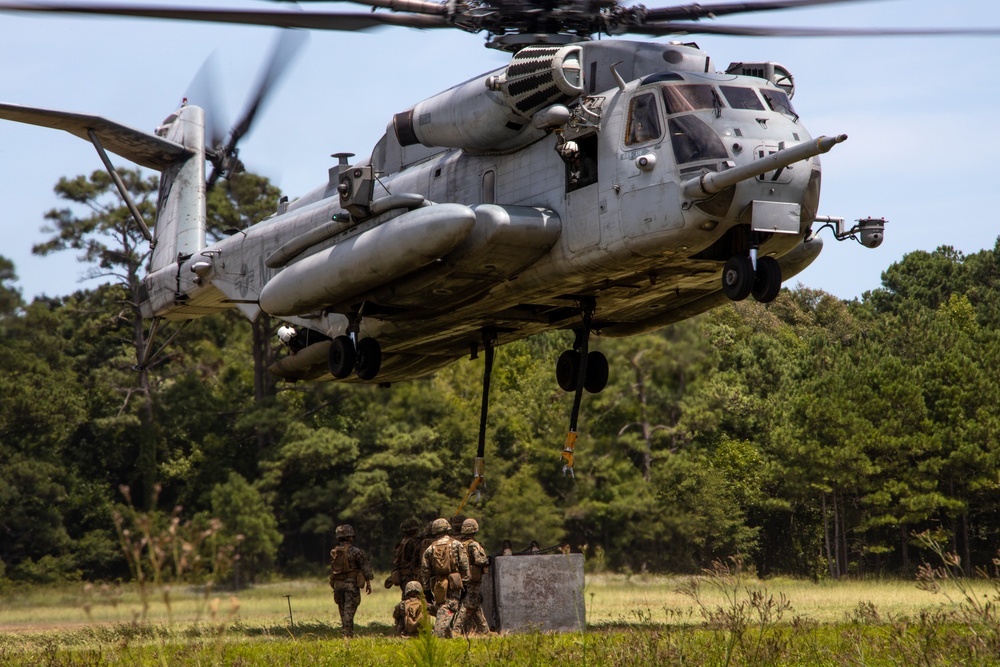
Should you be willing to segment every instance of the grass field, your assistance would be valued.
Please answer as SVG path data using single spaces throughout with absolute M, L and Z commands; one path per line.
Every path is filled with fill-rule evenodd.
M 584 596 L 587 607 L 587 632 L 559 635 L 521 634 L 469 640 L 399 639 L 391 634 L 391 611 L 399 592 L 378 587 L 364 599 L 356 619 L 358 638 L 344 641 L 329 587 L 323 578 L 262 584 L 235 594 L 182 587 L 149 589 L 144 620 L 142 597 L 134 587 L 78 586 L 24 589 L 6 593 L 0 600 L 0 665 L 185 665 L 190 664 L 281 665 L 343 664 L 400 665 L 689 664 L 693 665 L 820 664 L 840 665 L 967 664 L 1000 665 L 1000 626 L 996 617 L 997 589 L 992 580 L 945 581 L 945 594 L 923 591 L 912 581 L 871 580 L 816 583 L 790 579 L 759 580 L 717 572 L 700 578 L 608 575 L 588 575 Z
M 243 624 L 270 626 L 289 626 L 289 605 L 294 624 L 340 623 L 331 592 L 324 578 L 257 585 L 237 593 L 221 591 L 209 592 L 187 587 L 154 588 L 150 596 L 147 621 L 165 625 L 238 619 Z M 0 633 L 34 633 L 75 627 L 132 623 L 142 616 L 142 600 L 134 587 L 79 586 L 34 588 L 7 594 L 0 599 Z M 941 596 L 918 589 L 914 581 L 884 580 L 810 582 L 796 579 L 746 580 L 744 586 L 774 594 L 784 594 L 793 607 L 790 614 L 821 623 L 842 622 L 862 604 L 872 604 L 885 616 L 915 615 L 948 602 Z M 648 619 L 658 623 L 705 623 L 692 599 L 677 590 L 691 581 L 691 577 L 603 575 L 588 575 L 584 594 L 588 625 L 633 624 Z M 391 624 L 391 610 L 399 598 L 398 589 L 387 590 L 376 585 L 371 596 L 364 596 L 355 622 L 362 626 Z M 718 590 L 702 585 L 705 603 L 716 607 L 726 602 Z M 984 592 L 988 586 L 978 583 Z

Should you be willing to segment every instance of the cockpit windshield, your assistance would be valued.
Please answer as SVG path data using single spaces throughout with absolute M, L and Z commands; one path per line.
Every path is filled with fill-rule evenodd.
M 753 110 L 758 110 L 763 111 L 764 107 L 754 88 L 750 88 L 733 86 L 719 86 L 730 107 L 734 109 Z
M 686 85 L 669 85 L 663 87 L 663 96 L 666 106 L 667 115 L 703 109 L 713 109 L 721 106 L 718 96 L 712 86 L 704 85 L 684 84 Z
M 761 93 L 765 101 L 772 111 L 785 114 L 797 119 L 799 116 L 794 110 L 787 95 L 784 91 L 769 89 L 761 89 Z

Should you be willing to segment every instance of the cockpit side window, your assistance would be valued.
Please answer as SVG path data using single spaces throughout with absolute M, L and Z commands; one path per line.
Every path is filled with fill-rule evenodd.
M 715 109 L 722 105 L 712 86 L 706 85 L 685 84 L 683 85 L 668 85 L 663 87 L 663 97 L 666 107 L 667 115 L 704 109 Z
M 764 106 L 757 95 L 755 89 L 751 88 L 731 86 L 720 86 L 722 92 L 730 106 L 735 109 L 752 110 L 764 110 Z
M 625 144 L 630 145 L 646 143 L 661 138 L 661 129 L 655 97 L 652 93 L 645 93 L 634 96 L 630 104 Z

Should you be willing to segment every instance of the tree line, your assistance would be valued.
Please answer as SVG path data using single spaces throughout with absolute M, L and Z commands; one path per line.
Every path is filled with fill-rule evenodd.
M 518 549 L 534 539 L 545 547 L 564 540 L 587 555 L 588 568 L 633 572 L 694 572 L 726 556 L 739 555 L 762 575 L 787 574 L 815 577 L 912 573 L 927 556 L 913 535 L 926 531 L 970 568 L 991 563 L 1000 534 L 1000 245 L 967 256 L 948 247 L 911 253 L 885 270 L 881 286 L 850 302 L 798 285 L 766 305 L 746 300 L 639 337 L 591 339 L 611 362 L 611 379 L 603 393 L 585 396 L 578 428 L 576 478 L 562 475 L 560 455 L 573 402 L 553 378 L 556 358 L 573 340 L 569 331 L 537 336 L 499 348 L 493 369 L 484 484 L 462 512 L 479 520 L 488 551 L 509 538 Z M 277 383 L 265 367 L 284 352 L 273 336 L 277 323 L 264 316 L 251 324 L 236 313 L 193 321 L 144 372 L 134 370 L 149 342 L 135 307 L 146 251 L 105 174 L 97 172 L 55 186 L 66 206 L 45 214 L 48 240 L 34 248 L 40 254 L 75 252 L 92 274 L 113 278 L 99 287 L 25 301 L 16 287 L 16 266 L 0 257 L 0 571 L 0 583 L 128 579 L 130 565 L 122 549 L 120 516 L 130 511 L 221 524 L 220 533 L 236 539 L 244 579 L 317 574 L 326 565 L 336 525 L 351 522 L 377 568 L 387 569 L 402 520 L 454 515 L 470 482 L 477 439 L 483 359 L 460 361 L 425 379 L 383 388 L 328 383 Z M 247 173 L 212 189 L 209 205 L 212 235 L 254 223 L 275 208 L 279 192 L 264 179 Z M 139 172 L 123 173 L 146 219 L 152 219 L 157 182 Z

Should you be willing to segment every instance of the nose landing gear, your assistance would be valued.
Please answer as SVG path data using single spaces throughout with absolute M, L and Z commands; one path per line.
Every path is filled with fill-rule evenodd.
M 781 269 L 776 259 L 766 256 L 757 259 L 751 293 L 755 300 L 762 303 L 772 302 L 779 294 L 782 282 Z
M 755 263 L 750 256 L 734 255 L 725 264 L 722 274 L 722 288 L 727 297 L 734 301 L 741 301 L 752 295 L 757 302 L 768 303 L 774 300 L 780 291 L 782 279 L 780 266 L 775 258 L 769 256 L 757 258 Z

